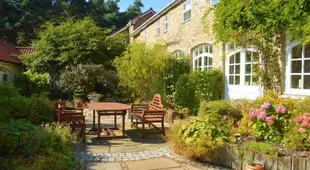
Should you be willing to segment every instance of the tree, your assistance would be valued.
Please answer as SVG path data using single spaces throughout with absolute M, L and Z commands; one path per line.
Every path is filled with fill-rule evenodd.
M 112 38 L 108 38 L 110 30 L 97 27 L 94 21 L 89 18 L 85 18 L 82 20 L 78 20 L 70 19 L 60 22 L 58 26 L 51 22 L 47 22 L 41 29 L 38 36 L 38 40 L 34 42 L 32 46 L 35 50 L 35 53 L 28 54 L 22 57 L 21 58 L 27 67 L 38 73 L 48 73 L 53 76 L 58 76 L 67 68 L 71 68 L 76 66 L 79 64 L 93 63 L 110 65 L 115 56 L 120 55 L 125 47 L 124 43 L 120 37 Z
M 164 71 L 165 67 L 165 61 L 169 55 L 166 50 L 166 47 L 160 43 L 156 43 L 151 45 L 147 45 L 144 43 L 137 42 L 129 45 L 127 49 L 124 53 L 122 57 L 119 57 L 114 60 L 114 65 L 117 69 L 118 75 L 120 80 L 120 84 L 131 89 L 135 92 L 136 96 L 143 100 L 151 99 L 154 94 L 159 93 L 164 97 L 165 95 Z
M 115 90 L 117 82 L 117 80 L 115 72 L 111 70 L 106 70 L 103 65 L 89 64 L 80 64 L 76 67 L 72 67 L 65 70 L 61 77 L 60 86 L 60 87 L 66 91 L 71 93 L 78 94 L 79 92 L 80 97 L 86 99 L 88 94 L 93 91 L 95 91 L 95 87 L 99 85 L 99 86 L 103 86 L 106 90 L 111 91 Z

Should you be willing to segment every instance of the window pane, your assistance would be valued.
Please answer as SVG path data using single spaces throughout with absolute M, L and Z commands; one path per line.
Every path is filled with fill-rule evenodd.
M 204 66 L 208 66 L 208 57 L 205 56 L 204 59 Z
M 249 85 L 247 86 L 251 85 L 251 76 L 249 75 L 250 76 L 245 76 L 245 85 Z
M 202 66 L 202 57 L 199 58 L 199 64 L 198 62 L 199 65 L 197 66 Z
M 198 59 L 196 59 L 195 62 L 195 66 L 197 69 L 198 65 Z
M 229 74 L 234 74 L 234 65 L 230 65 L 232 66 L 229 66 Z
M 304 58 L 310 58 L 310 44 L 304 46 L 305 49 L 304 54 Z
M 236 58 L 235 64 L 236 63 L 240 63 L 240 52 L 238 54 L 237 52 L 235 56 Z
M 251 62 L 252 61 L 251 57 L 251 53 L 252 52 L 248 51 L 246 53 L 246 62 Z
M 304 60 L 304 73 L 310 73 L 310 60 Z
M 304 89 L 310 89 L 310 75 L 305 75 L 304 78 Z
M 199 52 L 197 48 L 195 51 L 196 56 L 198 56 Z
M 251 74 L 251 64 L 246 64 L 245 67 L 245 73 L 247 74 Z
M 209 47 L 210 46 L 206 45 L 204 47 L 204 52 L 209 53 Z
M 213 52 L 212 48 L 214 47 L 211 45 L 209 45 L 209 53 L 212 53 Z
M 301 57 L 302 55 L 302 46 L 300 45 L 296 46 L 292 49 L 292 58 L 294 59 L 299 58 L 303 58 Z
M 209 66 L 212 66 L 213 64 L 213 59 L 210 57 L 208 57 L 209 61 Z
M 234 76 L 229 76 L 229 84 L 233 85 L 234 83 Z
M 235 76 L 235 85 L 240 85 L 240 76 Z
M 203 46 L 200 46 L 199 49 L 199 54 L 202 54 L 203 52 Z
M 294 88 L 300 89 L 301 87 L 301 76 L 299 75 L 292 75 L 291 78 L 291 87 Z
M 236 65 L 235 68 L 235 74 L 240 74 L 240 65 Z
M 292 61 L 292 73 L 301 73 L 302 65 L 302 61 Z
M 4 74 L 3 75 L 3 80 L 4 82 L 8 81 L 8 75 Z
M 231 56 L 230 57 L 230 62 L 228 63 L 233 64 L 234 62 L 234 55 L 233 55 Z

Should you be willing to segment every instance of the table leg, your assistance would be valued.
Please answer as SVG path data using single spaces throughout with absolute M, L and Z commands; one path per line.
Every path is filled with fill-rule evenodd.
M 93 110 L 93 130 L 95 130 L 95 110 Z
M 101 127 L 100 126 L 100 115 L 98 113 L 98 130 L 97 128 L 98 132 L 98 138 L 100 138 Z
M 114 119 L 114 129 L 117 129 L 117 117 L 116 112 L 115 110 Z
M 124 112 L 122 122 L 122 133 L 124 137 L 125 135 L 125 131 L 124 133 L 125 129 L 125 113 L 127 112 Z

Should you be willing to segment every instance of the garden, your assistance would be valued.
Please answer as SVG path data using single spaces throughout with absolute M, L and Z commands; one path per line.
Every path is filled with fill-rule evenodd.
M 306 0 L 264 1 L 257 2 L 252 0 L 242 2 L 238 0 L 221 0 L 219 4 L 206 12 L 205 18 L 212 14 L 215 21 L 212 26 L 218 42 L 234 43 L 244 47 L 255 45 L 263 57 L 261 63 L 255 66 L 255 76 L 260 78 L 260 82 L 264 87 L 264 95 L 254 100 L 223 100 L 225 79 L 223 71 L 215 68 L 202 71 L 190 71 L 189 55 L 175 56 L 168 51 L 165 42 L 157 42 L 150 44 L 139 42 L 127 44 L 123 41 L 126 35 L 109 37 L 113 28 L 120 25 L 109 15 L 103 17 L 95 12 L 102 8 L 93 9 L 91 16 L 80 16 L 67 9 L 61 13 L 71 13 L 72 17 L 49 20 L 41 24 L 37 32 L 27 36 L 23 27 L 18 27 L 20 43 L 29 43 L 31 38 L 35 52 L 19 56 L 27 69 L 13 84 L 0 83 L 0 163 L 0 169 L 52 169 L 78 169 L 79 161 L 72 151 L 72 145 L 83 142 L 67 123 L 55 123 L 53 116 L 55 112 L 54 103 L 59 100 L 85 104 L 92 100 L 90 96 L 100 96 L 99 101 L 113 100 L 130 104 L 150 101 L 155 94 L 160 94 L 168 116 L 174 119 L 165 139 L 174 152 L 189 159 L 235 169 L 253 168 L 278 169 L 296 169 L 305 170 L 310 169 L 310 98 L 294 99 L 281 97 L 283 81 L 280 77 L 283 71 L 279 64 L 281 44 L 285 30 L 289 30 L 293 39 L 300 39 L 299 35 L 303 35 L 302 43 L 309 43 L 310 7 Z M 108 1 L 111 8 L 103 8 L 105 11 L 112 10 L 114 1 Z M 204 18 L 202 22 L 206 28 L 211 25 Z M 119 20 L 128 15 L 133 16 L 128 10 Z M 265 15 L 265 21 L 260 17 Z

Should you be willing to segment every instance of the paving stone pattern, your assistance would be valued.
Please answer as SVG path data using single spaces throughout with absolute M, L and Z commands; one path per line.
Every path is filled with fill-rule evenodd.
M 210 164 L 208 163 L 203 163 L 195 161 L 182 157 L 183 156 L 173 154 L 170 147 L 165 147 L 161 148 L 147 151 L 133 152 L 107 153 L 103 153 L 81 152 L 72 152 L 76 155 L 82 165 L 85 162 L 89 163 L 92 162 L 122 162 L 126 161 L 145 160 L 155 158 L 163 157 L 167 157 L 176 161 L 194 165 L 203 169 L 217 169 L 226 170 L 227 168 L 218 167 Z

